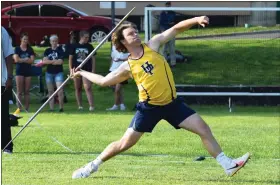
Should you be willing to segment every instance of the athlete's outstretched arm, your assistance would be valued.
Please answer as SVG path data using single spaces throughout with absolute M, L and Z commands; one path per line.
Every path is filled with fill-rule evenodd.
M 177 35 L 187 30 L 193 26 L 197 24 L 198 24 L 204 27 L 208 24 L 209 24 L 209 18 L 206 16 L 199 16 L 201 17 L 196 17 L 182 21 L 178 23 L 169 29 L 161 33 L 156 35 L 149 40 L 148 45 L 151 48 L 156 51 L 158 51 L 160 46 L 167 42 L 173 38 Z
M 128 62 L 125 62 L 121 64 L 121 65 L 118 69 L 110 73 L 104 77 L 104 76 L 89 72 L 81 70 L 76 71 L 78 72 L 73 72 L 73 76 L 74 78 L 80 76 L 82 76 L 86 78 L 92 82 L 98 85 L 103 86 L 108 86 L 117 84 L 126 80 L 130 78 L 131 77 L 130 68 Z M 75 70 L 74 68 L 73 70 Z

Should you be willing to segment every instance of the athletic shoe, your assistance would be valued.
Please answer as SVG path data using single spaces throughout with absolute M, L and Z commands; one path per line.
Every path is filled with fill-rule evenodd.
M 108 111 L 113 111 L 118 110 L 118 106 L 114 105 L 113 107 L 105 109 Z
M 12 150 L 6 149 L 2 152 L 5 154 L 12 154 L 14 152 L 10 151 Z
M 125 105 L 121 104 L 120 106 L 120 110 L 123 111 L 127 110 L 126 109 Z
M 64 110 L 65 109 L 61 108 L 60 107 L 59 112 L 63 113 L 61 112 L 64 112 Z
M 89 107 L 89 111 L 94 111 L 94 107 Z
M 80 105 L 78 108 L 79 111 L 82 111 L 83 109 L 82 105 L 81 107 Z
M 232 176 L 236 174 L 236 172 L 242 168 L 247 162 L 250 157 L 250 153 L 246 153 L 246 154 L 239 158 L 235 159 L 233 159 L 233 161 L 236 165 L 235 166 L 225 170 L 225 171 L 228 176 Z
M 89 163 L 73 172 L 72 177 L 72 179 L 85 178 L 89 177 L 91 173 L 93 173 L 97 171 L 98 170 L 98 166 L 97 166 L 92 162 Z

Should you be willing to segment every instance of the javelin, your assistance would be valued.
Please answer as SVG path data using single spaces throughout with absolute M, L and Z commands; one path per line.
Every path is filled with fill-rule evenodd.
M 49 136 L 46 131 L 47 130 L 44 130 L 42 126 L 40 125 L 38 121 L 35 120 L 35 121 L 38 125 L 40 129 L 41 128 L 44 132 L 45 131 L 46 135 L 48 136 L 61 146 L 67 150 L 71 152 L 75 152 L 71 150 L 71 149 L 64 145 L 54 137 L 53 136 Z M 19 103 L 22 108 L 23 106 L 17 95 L 13 89 L 12 91 L 13 93 Z M 29 115 L 29 113 L 25 108 L 25 113 L 26 111 Z
M 39 113 L 50 100 L 56 95 L 58 91 L 62 89 L 62 88 L 71 78 L 70 74 L 68 77 L 61 85 L 48 99 L 35 113 L 22 128 L 12 139 L 3 149 L 2 151 L 3 151 L 7 148 L 10 143 L 14 141 L 17 137 L 29 124 Z M 126 15 L 111 31 L 96 47 L 84 60 L 77 68 L 81 68 L 92 56 L 107 40 L 112 34 L 127 18 L 132 12 L 135 8 L 134 6 Z

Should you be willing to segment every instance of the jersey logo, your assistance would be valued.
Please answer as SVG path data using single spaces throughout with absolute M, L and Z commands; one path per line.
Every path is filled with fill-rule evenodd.
M 154 66 L 147 61 L 145 64 L 141 65 L 141 66 L 145 72 L 151 74 L 149 75 L 153 75 L 152 69 L 153 71 L 154 67 Z

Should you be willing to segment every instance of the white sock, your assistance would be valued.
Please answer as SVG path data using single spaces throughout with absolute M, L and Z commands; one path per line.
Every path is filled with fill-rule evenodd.
M 98 157 L 93 161 L 94 165 L 98 166 L 102 164 L 104 162 L 99 158 L 101 157 Z
M 235 165 L 231 158 L 227 157 L 224 153 L 225 152 L 221 152 L 216 158 L 217 162 L 225 169 L 228 169 L 234 166 L 235 166 Z
M 117 107 L 119 106 L 115 104 L 114 103 L 113 108 Z

